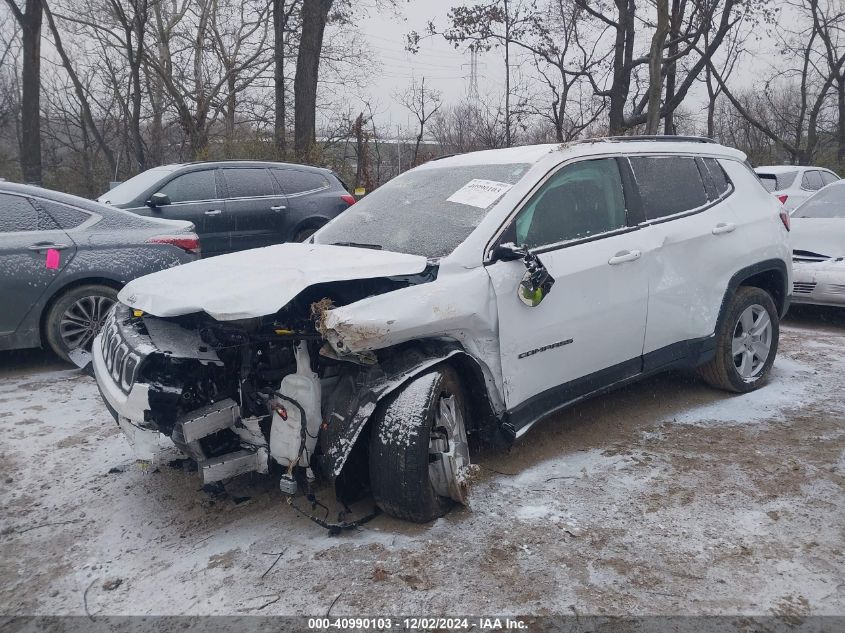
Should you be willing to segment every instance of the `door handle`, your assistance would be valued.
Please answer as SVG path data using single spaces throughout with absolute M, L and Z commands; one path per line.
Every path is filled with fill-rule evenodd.
M 204 212 L 205 215 L 212 216 L 220 215 L 223 211 L 219 209 L 214 209 L 212 210 L 208 210 Z
M 616 265 L 621 264 L 626 262 L 635 261 L 641 257 L 641 251 L 637 250 L 631 251 L 626 250 L 619 252 L 608 260 L 608 264 L 612 265 Z
M 729 233 L 735 231 L 736 225 L 732 223 L 718 223 L 712 230 L 712 235 L 717 235 Z
M 270 209 L 271 211 L 278 212 L 282 211 L 286 209 L 286 206 L 271 206 Z
M 69 248 L 69 245 L 60 243 L 44 242 L 40 242 L 31 245 L 27 247 L 29 250 L 38 251 L 46 250 L 50 249 L 55 250 L 63 250 Z

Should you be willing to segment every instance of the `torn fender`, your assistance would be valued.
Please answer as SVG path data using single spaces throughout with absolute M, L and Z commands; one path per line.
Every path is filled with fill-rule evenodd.
M 440 275 L 431 283 L 417 285 L 370 297 L 351 304 L 325 311 L 323 320 L 325 337 L 339 357 L 353 357 L 408 342 L 439 338 L 454 339 L 482 368 L 492 408 L 497 412 L 504 408 L 499 395 L 503 393 L 498 330 L 498 318 L 495 295 L 487 272 L 481 266 L 473 269 L 457 268 Z
M 370 367 L 359 367 L 342 376 L 326 405 L 321 437 L 322 449 L 322 471 L 333 478 L 339 476 L 361 432 L 375 410 L 378 402 L 411 379 L 447 359 L 461 355 L 472 357 L 454 343 L 443 341 L 429 341 Z

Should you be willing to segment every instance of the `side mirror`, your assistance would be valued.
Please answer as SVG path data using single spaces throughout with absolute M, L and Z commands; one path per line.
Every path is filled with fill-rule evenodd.
M 157 192 L 151 196 L 147 203 L 148 206 L 154 209 L 164 206 L 170 205 L 170 199 L 168 195 L 161 192 Z
M 492 250 L 491 255 L 492 261 L 514 261 L 519 259 L 523 259 L 528 255 L 528 251 L 523 247 L 519 247 L 515 244 L 511 242 L 497 244 Z

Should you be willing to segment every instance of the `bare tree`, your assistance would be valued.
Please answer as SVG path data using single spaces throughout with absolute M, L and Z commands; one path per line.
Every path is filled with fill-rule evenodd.
M 799 28 L 791 31 L 783 30 L 782 47 L 788 60 L 797 62 L 797 67 L 788 66 L 784 69 L 776 69 L 773 75 L 766 80 L 762 91 L 758 93 L 736 93 L 728 88 L 725 78 L 713 62 L 709 60 L 710 70 L 722 92 L 742 117 L 787 153 L 791 162 L 801 165 L 812 164 L 819 148 L 821 119 L 831 91 L 841 80 L 845 66 L 845 46 L 837 47 L 838 35 L 834 32 L 841 31 L 845 22 L 845 12 L 828 11 L 834 2 L 824 4 L 819 0 L 800 0 L 791 5 L 797 13 Z M 797 101 L 790 99 L 786 103 L 774 101 L 771 95 L 780 93 L 775 89 L 778 84 L 793 91 Z M 818 47 L 817 42 L 828 37 L 832 46 Z
M 40 184 L 42 179 L 40 85 L 41 77 L 41 32 L 43 15 L 42 0 L 25 0 L 23 11 L 14 0 L 5 0 L 9 7 L 21 31 L 22 62 L 21 85 L 21 124 L 20 157 L 22 175 L 26 182 Z
M 439 91 L 430 89 L 426 90 L 424 75 L 418 85 L 414 79 L 406 90 L 395 97 L 397 101 L 407 109 L 415 118 L 418 125 L 411 163 L 411 167 L 418 165 L 420 145 L 424 137 L 427 123 L 435 115 L 442 105 L 441 95 Z

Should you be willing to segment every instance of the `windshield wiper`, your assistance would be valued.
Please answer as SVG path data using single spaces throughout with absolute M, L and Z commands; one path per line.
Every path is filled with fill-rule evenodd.
M 334 242 L 329 245 L 342 246 L 355 247 L 360 248 L 364 248 L 376 250 L 382 250 L 384 246 L 377 244 L 373 244 L 361 243 L 346 241 L 340 242 Z

